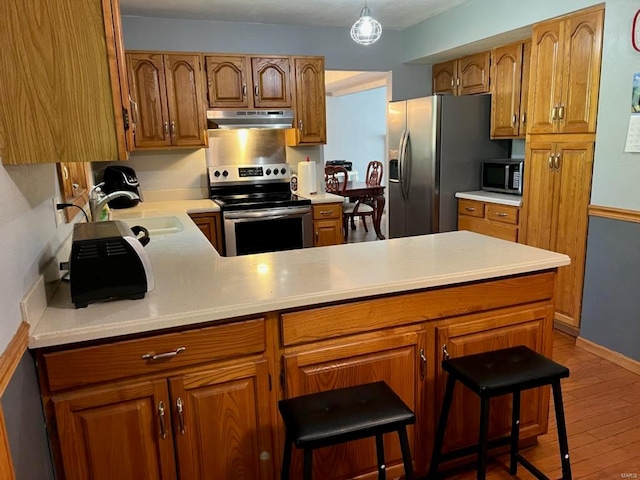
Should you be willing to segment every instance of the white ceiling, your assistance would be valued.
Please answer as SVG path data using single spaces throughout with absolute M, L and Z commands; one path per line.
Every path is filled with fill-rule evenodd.
M 350 27 L 358 17 L 365 0 L 180 0 L 120 0 L 121 14 L 143 16 L 209 20 L 274 24 L 333 27 Z M 373 16 L 381 23 L 383 30 L 401 30 L 443 12 L 470 2 L 472 0 L 366 0 Z

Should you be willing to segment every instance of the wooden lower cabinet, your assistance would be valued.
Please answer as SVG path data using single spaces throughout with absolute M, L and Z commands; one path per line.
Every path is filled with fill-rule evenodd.
M 440 360 L 448 357 L 452 358 L 521 345 L 525 345 L 538 352 L 551 355 L 546 346 L 550 329 L 544 326 L 552 324 L 554 311 L 552 307 L 538 307 L 533 309 L 511 313 L 498 313 L 494 316 L 481 319 L 459 319 L 452 324 L 436 327 L 436 377 L 435 381 L 437 410 L 438 416 L 442 406 L 447 376 L 442 369 Z M 478 443 L 480 402 L 478 396 L 465 387 L 458 383 L 455 390 L 443 447 L 443 452 Z M 549 388 L 539 388 L 522 392 L 520 438 L 538 435 L 546 431 L 549 396 Z M 489 434 L 492 439 L 510 434 L 512 398 L 508 395 L 491 399 Z
M 412 410 L 416 411 L 421 399 L 424 384 L 421 380 L 420 352 L 424 352 L 422 332 L 414 331 L 387 335 L 379 335 L 375 338 L 362 337 L 345 339 L 327 344 L 317 344 L 306 346 L 296 352 L 284 354 L 284 362 L 286 374 L 285 393 L 286 398 L 379 381 L 385 381 Z M 371 438 L 316 450 L 314 454 L 314 478 L 351 478 L 376 470 L 375 439 Z M 401 453 L 397 434 L 391 433 L 384 436 L 386 462 L 388 474 L 394 476 L 403 472 Z M 412 452 L 422 451 L 421 446 L 417 445 L 415 432 L 423 429 L 424 417 L 420 417 L 417 426 L 408 428 L 409 442 Z M 302 468 L 302 454 L 294 450 L 292 478 L 301 478 Z
M 341 204 L 324 204 L 313 206 L 314 238 L 314 247 L 340 244 L 344 242 L 343 229 L 342 208 Z
M 224 244 L 222 238 L 222 230 L 221 217 L 220 213 L 214 212 L 206 212 L 204 213 L 191 213 L 189 215 L 192 220 L 200 229 L 205 236 L 210 242 L 218 253 L 224 256 Z
M 518 207 L 465 199 L 458 199 L 458 230 L 466 230 L 498 238 L 515 242 L 519 241 L 519 218 L 520 208 Z

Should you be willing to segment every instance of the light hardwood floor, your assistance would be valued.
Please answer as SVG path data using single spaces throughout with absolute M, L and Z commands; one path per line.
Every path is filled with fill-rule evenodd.
M 575 341 L 571 336 L 555 332 L 553 359 L 570 368 L 570 377 L 562 381 L 564 410 L 567 424 L 569 448 L 573 478 L 594 480 L 617 479 L 640 479 L 640 376 L 575 346 Z M 538 445 L 522 450 L 524 456 L 551 478 L 562 478 L 554 413 L 552 405 L 548 433 L 538 438 Z M 508 472 L 509 455 L 503 455 L 489 462 L 487 480 L 513 479 Z M 471 480 L 476 478 L 475 469 L 471 469 L 443 477 L 449 480 Z M 520 465 L 517 478 L 524 480 L 535 479 Z

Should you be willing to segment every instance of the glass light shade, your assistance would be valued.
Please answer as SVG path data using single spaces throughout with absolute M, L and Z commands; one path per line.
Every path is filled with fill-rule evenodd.
M 351 28 L 351 37 L 356 42 L 363 45 L 369 45 L 375 43 L 380 38 L 382 30 L 380 23 L 372 17 L 369 8 L 365 5 L 360 14 L 360 16 Z

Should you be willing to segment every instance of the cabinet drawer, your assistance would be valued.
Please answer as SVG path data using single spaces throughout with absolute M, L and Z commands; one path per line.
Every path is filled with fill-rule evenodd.
M 313 216 L 314 220 L 318 220 L 332 218 L 340 218 L 342 210 L 342 205 L 338 203 L 333 204 L 325 204 L 313 206 Z
M 516 225 L 518 224 L 518 217 L 519 211 L 518 207 L 507 206 L 503 205 L 495 204 L 486 204 L 486 218 L 492 221 L 494 221 Z
M 151 374 L 162 371 L 237 356 L 261 353 L 265 350 L 265 318 L 260 318 L 246 321 L 148 337 L 43 354 L 41 360 L 44 366 L 50 390 L 55 391 L 63 389 L 145 374 Z M 155 359 L 146 359 L 142 356 L 150 356 L 179 351 L 179 353 Z
M 484 217 L 484 210 L 485 204 L 481 202 L 463 199 L 459 199 L 458 204 L 458 212 L 460 215 L 464 215 L 476 217 L 480 218 Z
M 518 230 L 517 226 L 505 225 L 489 222 L 485 220 L 466 217 L 461 215 L 458 220 L 458 230 L 466 230 L 510 241 L 517 242 L 518 238 Z

